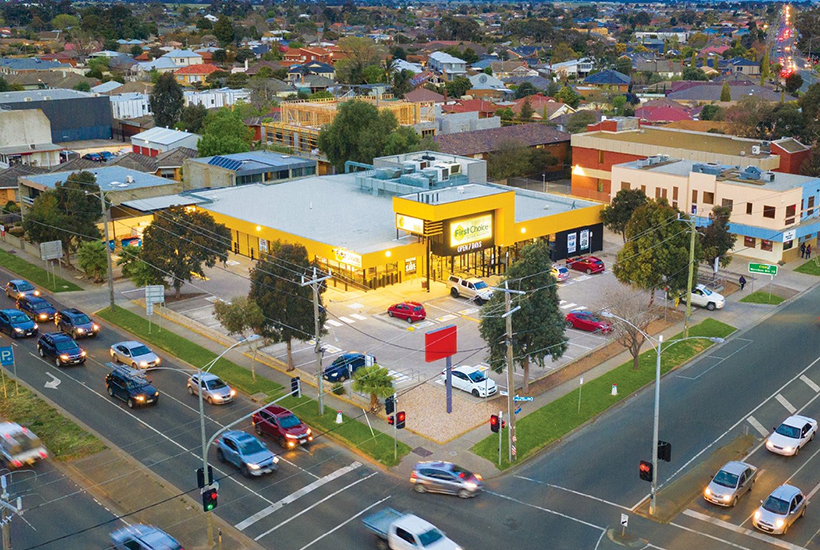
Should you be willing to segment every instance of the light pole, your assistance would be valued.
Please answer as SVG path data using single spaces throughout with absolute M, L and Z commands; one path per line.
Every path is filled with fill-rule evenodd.
M 651 498 L 649 510 L 649 515 L 655 515 L 658 473 L 659 413 L 660 415 L 660 394 L 661 360 L 663 337 L 661 333 L 656 340 L 628 320 L 606 311 L 602 311 L 601 316 L 609 318 L 613 318 L 629 325 L 643 335 L 656 352 L 656 366 L 654 396 L 653 433 L 652 456 L 652 462 L 653 468 L 652 472 L 651 493 Z M 705 339 L 715 343 L 724 343 L 725 339 L 717 337 L 706 337 L 695 336 L 691 337 L 686 337 L 669 342 L 667 347 L 683 341 L 697 339 Z

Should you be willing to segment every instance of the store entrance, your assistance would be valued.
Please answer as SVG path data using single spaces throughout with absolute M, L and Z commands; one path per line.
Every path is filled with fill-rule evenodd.
M 490 248 L 454 256 L 439 256 L 432 253 L 431 260 L 431 276 L 434 280 L 443 281 L 452 273 L 470 275 L 476 277 L 487 277 L 493 275 L 499 275 L 505 272 L 506 265 L 505 256 L 501 249 L 496 247 Z

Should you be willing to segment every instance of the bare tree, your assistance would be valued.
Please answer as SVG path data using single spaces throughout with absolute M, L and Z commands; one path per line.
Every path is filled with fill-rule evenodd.
M 240 335 L 244 340 L 261 333 L 265 318 L 257 303 L 245 296 L 233 298 L 230 302 L 218 300 L 214 304 L 214 313 L 216 318 L 228 332 L 231 335 Z M 250 341 L 250 346 L 253 353 L 252 366 L 252 380 L 256 382 L 255 367 L 257 350 L 262 339 Z
M 633 370 L 639 370 L 639 356 L 643 345 L 646 339 L 644 333 L 650 322 L 657 317 L 655 311 L 647 306 L 646 292 L 639 291 L 623 286 L 606 294 L 607 311 L 615 317 L 610 318 L 613 334 L 617 342 L 627 348 L 633 359 Z

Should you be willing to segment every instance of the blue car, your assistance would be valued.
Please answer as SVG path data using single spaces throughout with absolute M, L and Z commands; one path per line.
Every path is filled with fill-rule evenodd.
M 80 348 L 72 338 L 62 333 L 55 332 L 42 334 L 37 343 L 37 350 L 40 356 L 44 358 L 53 358 L 57 367 L 69 365 L 83 364 L 86 359 L 86 352 Z
M 323 378 L 331 382 L 342 382 L 347 379 L 351 378 L 354 372 L 368 364 L 368 358 L 370 358 L 373 364 L 377 363 L 375 357 L 355 352 L 350 352 L 337 357 L 323 372 Z
M 33 321 L 20 311 L 13 309 L 4 309 L 0 311 L 0 331 L 7 333 L 12 338 L 20 338 L 30 336 L 37 336 L 39 329 L 38 324 Z
M 56 314 L 56 310 L 49 302 L 42 298 L 29 296 L 25 296 L 17 299 L 17 308 L 35 321 L 44 321 L 53 320 Z
M 74 308 L 68 308 L 57 313 L 54 318 L 56 326 L 64 333 L 74 338 L 92 337 L 97 335 L 100 329 L 99 325 L 95 323 L 85 314 L 79 310 Z
M 230 463 L 239 469 L 245 477 L 260 476 L 267 473 L 271 473 L 277 469 L 279 458 L 273 453 L 257 438 L 243 431 L 225 431 L 217 441 L 218 446 L 217 455 L 219 462 Z

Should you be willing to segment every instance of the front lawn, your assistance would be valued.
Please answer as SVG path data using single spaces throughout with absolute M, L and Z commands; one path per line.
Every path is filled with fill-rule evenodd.
M 740 300 L 740 302 L 773 305 L 778 305 L 784 301 L 784 299 L 774 294 L 764 291 L 756 291 L 746 296 Z
M 802 265 L 795 269 L 795 271 L 800 273 L 817 276 L 820 276 L 820 257 L 818 257 L 808 261 Z

